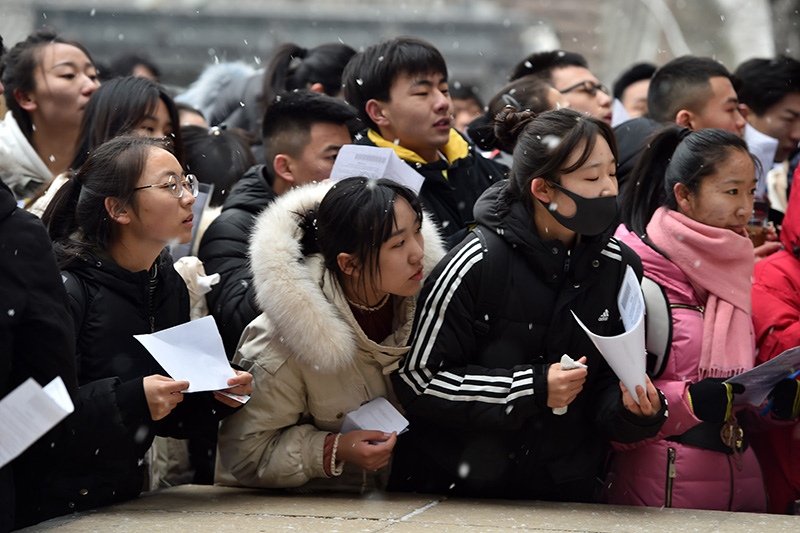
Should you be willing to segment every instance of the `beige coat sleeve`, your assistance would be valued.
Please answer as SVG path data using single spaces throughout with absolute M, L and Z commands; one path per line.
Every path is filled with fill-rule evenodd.
M 280 360 L 280 354 L 268 350 L 280 350 L 279 342 L 272 342 L 267 321 L 256 319 L 245 331 L 242 343 L 234 361 L 254 375 L 254 388 L 250 401 L 238 412 L 224 420 L 220 428 L 218 444 L 219 469 L 231 473 L 242 486 L 274 488 L 298 487 L 314 478 L 327 477 L 323 465 L 324 441 L 328 432 L 319 430 L 311 424 L 301 422 L 308 414 L 305 385 L 300 370 L 288 359 L 273 365 L 276 359 Z M 247 359 L 255 347 L 257 363 Z

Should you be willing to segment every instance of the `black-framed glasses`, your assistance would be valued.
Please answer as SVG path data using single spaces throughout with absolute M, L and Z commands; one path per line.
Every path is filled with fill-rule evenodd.
M 192 174 L 184 174 L 183 178 L 174 174 L 171 174 L 165 183 L 147 185 L 134 188 L 134 191 L 149 188 L 168 188 L 173 196 L 176 198 L 182 198 L 184 190 L 188 190 L 193 197 L 197 197 L 199 190 L 199 185 L 196 176 Z
M 600 91 L 608 95 L 610 90 L 605 85 L 596 83 L 590 80 L 586 80 L 573 85 L 563 90 L 558 91 L 562 94 L 565 94 L 576 90 L 587 93 L 591 96 L 595 96 L 599 90 Z

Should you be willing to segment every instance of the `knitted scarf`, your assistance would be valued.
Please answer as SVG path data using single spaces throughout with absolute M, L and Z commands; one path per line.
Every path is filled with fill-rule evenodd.
M 714 227 L 698 222 L 676 211 L 663 207 L 656 211 L 647 227 L 647 236 L 687 277 L 699 299 L 705 302 L 702 347 L 699 365 L 699 374 L 701 379 L 708 377 L 727 377 L 740 373 L 753 367 L 755 356 L 754 337 L 751 316 L 751 290 L 754 261 L 752 245 L 746 234 L 738 234 L 726 229 Z

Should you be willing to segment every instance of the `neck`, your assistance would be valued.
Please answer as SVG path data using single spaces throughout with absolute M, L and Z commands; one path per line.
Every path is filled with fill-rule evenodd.
M 386 292 L 378 291 L 374 291 L 369 288 L 358 288 L 350 276 L 345 276 L 344 279 L 340 279 L 340 283 L 346 299 L 351 305 L 363 311 L 371 311 L 379 309 L 386 303 L 390 294 Z
M 43 125 L 39 125 L 33 132 L 31 142 L 34 149 L 45 164 L 54 176 L 66 171 L 69 167 L 75 155 L 77 143 L 77 132 L 68 129 Z
M 109 246 L 108 253 L 118 265 L 132 272 L 139 272 L 145 270 L 149 270 L 162 251 L 164 246 L 160 244 L 135 242 L 121 235 Z
M 549 209 L 538 200 L 533 198 L 534 208 L 534 222 L 539 236 L 542 241 L 557 240 L 561 241 L 568 249 L 572 247 L 576 240 L 576 233 L 566 228 L 556 221 L 554 217 L 550 214 Z

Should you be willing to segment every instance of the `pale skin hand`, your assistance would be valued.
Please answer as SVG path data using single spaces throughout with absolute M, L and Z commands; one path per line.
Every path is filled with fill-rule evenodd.
M 622 392 L 623 405 L 626 409 L 639 417 L 646 418 L 656 415 L 661 410 L 661 399 L 655 387 L 648 376 L 646 376 L 646 382 L 647 394 L 641 386 L 636 386 L 636 392 L 639 399 L 638 406 L 630 393 L 620 380 L 619 384 Z
M 189 381 L 176 381 L 170 378 L 159 375 L 152 375 L 144 378 L 143 382 L 143 386 L 149 409 L 152 420 L 156 421 L 165 418 L 183 399 L 183 395 L 181 391 L 189 389 Z
M 236 377 L 230 378 L 226 384 L 232 387 L 224 390 L 232 394 L 245 396 L 251 394 L 253 390 L 252 382 L 254 377 L 248 372 L 234 369 L 236 373 Z M 222 403 L 230 407 L 237 407 L 242 405 L 241 403 L 216 391 L 213 392 L 215 398 Z
M 568 370 L 562 370 L 560 363 L 550 364 L 547 376 L 548 393 L 547 400 L 547 406 L 551 408 L 565 407 L 573 401 L 582 390 L 588 373 L 587 369 L 579 368 Z M 578 360 L 579 363 L 585 364 L 587 360 L 585 356 Z
M 397 439 L 396 432 L 389 434 L 380 431 L 366 430 L 359 430 L 340 435 L 336 456 L 337 461 L 342 461 L 356 465 L 368 470 L 377 470 L 388 465 Z

